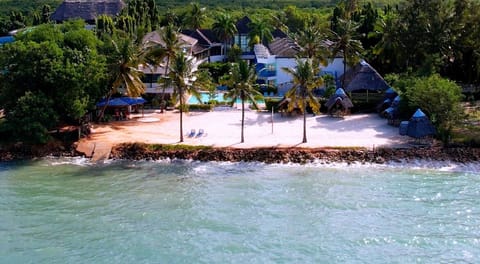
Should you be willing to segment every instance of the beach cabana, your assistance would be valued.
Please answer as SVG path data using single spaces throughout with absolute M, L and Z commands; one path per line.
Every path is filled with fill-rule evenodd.
M 432 136 L 436 134 L 436 131 L 434 127 L 429 119 L 421 110 L 422 109 L 417 109 L 417 110 L 410 119 L 408 123 L 407 131 L 407 135 L 414 138 L 418 139 L 427 137 L 428 136 Z
M 386 90 L 390 87 L 379 73 L 370 65 L 365 61 L 363 60 L 350 69 L 340 77 L 344 84 L 344 90 L 349 93 L 366 93 L 366 101 L 369 102 L 369 93 L 373 93 L 378 94 Z
M 334 94 L 328 100 L 325 105 L 328 109 L 328 113 L 333 116 L 342 116 L 346 115 L 349 111 L 349 109 L 353 107 L 353 104 L 350 99 L 342 88 L 338 88 Z
M 104 107 L 109 108 L 113 108 L 114 115 L 117 120 L 125 119 L 126 118 L 128 119 L 133 107 L 133 112 L 137 112 L 139 105 L 142 105 L 147 101 L 141 97 L 119 97 L 117 98 L 111 98 L 110 100 L 104 99 L 101 100 L 96 104 L 97 108 L 102 108 Z M 143 107 L 142 109 L 142 115 L 143 113 Z

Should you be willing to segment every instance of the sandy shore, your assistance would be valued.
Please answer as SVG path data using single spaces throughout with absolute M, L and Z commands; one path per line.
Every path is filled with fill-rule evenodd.
M 183 144 L 219 147 L 249 148 L 258 147 L 303 147 L 308 148 L 331 147 L 363 147 L 370 148 L 382 146 L 392 147 L 404 145 L 410 141 L 409 137 L 399 136 L 398 128 L 387 125 L 387 121 L 374 114 L 363 114 L 347 116 L 343 118 L 334 118 L 324 115 L 307 115 L 307 135 L 308 143 L 302 144 L 302 132 L 303 121 L 302 116 L 292 117 L 283 117 L 279 114 L 273 114 L 273 132 L 272 129 L 272 113 L 248 111 L 245 112 L 245 143 L 240 143 L 241 111 L 217 111 L 213 112 L 193 112 L 185 114 L 183 124 L 185 135 L 194 129 L 198 132 L 200 128 L 206 132 L 202 137 L 192 137 L 184 136 Z M 81 141 L 94 142 L 101 142 L 114 145 L 119 143 L 134 142 L 172 144 L 179 144 L 179 112 L 172 112 L 160 113 L 156 111 L 147 111 L 143 114 L 133 115 L 129 121 L 116 121 L 104 124 L 94 124 L 91 136 Z

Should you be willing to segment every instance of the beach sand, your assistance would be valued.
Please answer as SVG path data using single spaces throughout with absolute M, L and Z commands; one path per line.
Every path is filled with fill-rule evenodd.
M 300 147 L 309 148 L 332 147 L 364 147 L 370 149 L 382 146 L 391 147 L 405 145 L 409 139 L 399 135 L 398 128 L 387 125 L 387 121 L 374 114 L 359 114 L 347 116 L 343 118 L 336 118 L 325 115 L 307 115 L 307 143 L 302 144 L 303 126 L 303 116 L 289 117 L 283 117 L 276 112 L 273 116 L 273 129 L 272 125 L 272 114 L 268 112 L 245 111 L 245 142 L 240 144 L 241 111 L 230 111 L 196 112 L 184 113 L 183 122 L 184 143 L 179 143 L 179 112 L 168 111 L 164 113 L 151 110 L 141 114 L 132 115 L 131 119 L 127 121 L 118 121 L 93 125 L 92 134 L 81 142 L 99 142 L 112 145 L 129 142 L 200 145 L 219 147 L 248 148 L 259 147 Z M 193 128 L 197 132 L 202 128 L 205 133 L 200 137 L 190 137 L 186 136 Z

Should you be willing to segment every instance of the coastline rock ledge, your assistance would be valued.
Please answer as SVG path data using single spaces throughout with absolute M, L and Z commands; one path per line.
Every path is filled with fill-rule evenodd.
M 156 145 L 152 145 L 140 143 L 125 143 L 113 146 L 110 159 L 143 160 L 179 159 L 186 160 L 230 162 L 253 162 L 276 163 L 298 163 L 302 164 L 317 161 L 328 162 L 341 162 L 352 163 L 356 162 L 365 163 L 406 162 L 417 160 L 442 161 L 449 161 L 462 163 L 475 162 L 480 161 L 480 148 L 472 148 L 459 147 L 451 148 L 434 147 L 424 148 L 380 148 L 373 150 L 369 150 L 362 148 L 251 148 L 247 149 L 229 148 L 196 147 L 186 146 Z

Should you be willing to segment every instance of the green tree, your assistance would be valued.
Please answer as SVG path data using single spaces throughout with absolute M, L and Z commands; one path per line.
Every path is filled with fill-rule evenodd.
M 399 60 L 401 60 L 402 54 L 409 51 L 403 50 L 400 39 L 399 40 L 397 32 L 398 26 L 398 16 L 394 13 L 389 13 L 382 18 L 378 19 L 374 26 L 374 30 L 369 33 L 369 37 L 378 39 L 378 42 L 373 46 L 371 50 L 373 55 L 379 60 L 382 65 L 382 68 L 391 70 L 398 69 L 397 65 Z
M 141 32 L 141 35 L 156 29 L 159 24 L 160 20 L 159 12 L 156 4 L 155 0 L 130 0 L 127 6 L 122 12 L 122 16 L 131 17 L 135 26 L 134 27 L 134 32 Z
M 97 36 L 102 36 L 100 35 L 107 34 L 111 35 L 113 34 L 115 29 L 115 25 L 113 20 L 112 17 L 111 17 L 107 15 L 101 15 L 96 18 L 96 26 L 95 30 L 97 34 Z
M 241 60 L 233 66 L 232 73 L 230 80 L 229 86 L 231 87 L 225 95 L 226 98 L 231 98 L 234 102 L 238 97 L 241 101 L 242 108 L 241 127 L 241 137 L 240 142 L 244 144 L 244 130 L 245 108 L 245 101 L 248 100 L 253 103 L 258 110 L 258 106 L 255 98 L 261 96 L 261 93 L 256 89 L 255 82 L 257 78 L 255 68 L 253 65 L 248 65 L 246 61 Z
M 327 65 L 328 61 L 329 52 L 325 44 L 326 37 L 318 25 L 312 23 L 303 30 L 298 33 L 296 38 L 298 43 L 302 48 L 300 54 L 312 60 L 315 66 L 320 64 Z
M 254 18 L 248 26 L 249 26 L 250 30 L 249 34 L 251 39 L 257 36 L 260 38 L 260 42 L 263 44 L 267 44 L 273 40 L 273 36 L 272 33 L 273 29 L 272 26 L 266 19 L 262 18 Z
M 39 135 L 59 124 L 77 124 L 82 116 L 93 107 L 96 101 L 104 91 L 106 84 L 105 57 L 98 53 L 97 48 L 100 44 L 96 39 L 93 32 L 84 29 L 84 24 L 73 22 L 60 25 L 43 24 L 19 35 L 15 42 L 0 47 L 0 67 L 3 71 L 0 75 L 0 105 L 4 107 L 7 119 L 7 124 L 15 124 L 8 128 L 16 135 L 18 140 L 26 140 L 19 137 L 28 136 L 27 131 L 31 125 L 23 122 L 34 122 L 36 127 L 42 126 L 32 136 L 31 141 L 43 142 L 45 137 Z M 26 104 L 31 103 L 33 108 L 42 103 L 44 105 L 36 109 L 53 117 L 49 122 L 45 121 L 39 112 L 25 118 L 18 116 L 27 111 Z
M 331 47 L 332 51 L 332 57 L 335 57 L 338 53 L 343 55 L 344 72 L 345 74 L 348 65 L 352 66 L 357 63 L 363 50 L 362 44 L 358 39 L 357 30 L 359 25 L 351 20 L 346 20 L 340 19 L 338 25 L 337 31 L 332 33 L 332 42 L 333 42 Z M 344 79 L 342 79 L 342 87 L 344 87 Z
M 448 143 L 448 139 L 451 134 L 452 129 L 462 118 L 463 111 L 460 104 L 463 97 L 460 87 L 452 81 L 443 78 L 436 74 L 431 76 L 414 79 L 413 85 L 407 87 L 405 98 L 412 109 L 421 108 L 430 117 L 432 122 L 439 131 L 443 141 Z
M 204 7 L 200 7 L 200 4 L 196 2 L 192 2 L 191 4 L 190 2 L 190 8 L 185 17 L 184 25 L 188 28 L 195 29 L 199 29 L 206 20 L 207 18 L 206 12 L 206 8 Z
M 220 39 L 224 42 L 224 48 L 223 55 L 227 55 L 227 46 L 231 43 L 229 43 L 233 37 L 237 32 L 235 21 L 228 13 L 221 13 L 217 18 L 215 22 L 213 23 L 212 28 L 213 31 L 217 36 Z
M 199 99 L 199 96 L 195 82 L 197 78 L 197 73 L 195 69 L 197 68 L 197 62 L 192 58 L 186 57 L 184 53 L 180 52 L 175 56 L 171 66 L 169 76 L 170 80 L 173 85 L 174 91 L 173 95 L 175 100 L 179 102 L 180 118 L 180 142 L 184 142 L 183 133 L 183 114 L 185 103 L 186 95 L 191 94 Z
M 164 73 L 164 77 L 168 77 L 168 71 L 170 67 L 170 62 L 174 59 L 176 55 L 181 49 L 180 44 L 178 37 L 180 33 L 173 24 L 169 24 L 158 31 L 160 38 L 161 43 L 157 47 L 162 51 L 157 54 L 156 58 L 158 62 L 164 63 L 164 67 L 165 69 Z M 166 81 L 163 85 L 163 90 L 161 100 L 161 111 L 163 114 L 164 108 L 166 106 L 165 99 L 165 91 L 167 87 L 168 83 Z
M 319 111 L 320 105 L 318 101 L 313 94 L 313 90 L 319 87 L 323 84 L 323 79 L 317 75 L 317 68 L 313 66 L 312 60 L 308 59 L 301 59 L 297 58 L 296 63 L 297 65 L 295 69 L 291 68 L 281 68 L 293 77 L 293 87 L 286 93 L 286 97 L 291 100 L 289 106 L 291 111 L 297 104 L 302 109 L 303 115 L 303 136 L 302 143 L 307 143 L 306 122 L 306 108 L 307 104 L 311 107 L 313 112 L 315 113 Z
M 55 128 L 59 119 L 58 114 L 54 110 L 54 102 L 39 90 L 35 93 L 28 91 L 24 95 L 18 98 L 15 105 L 12 110 L 7 112 L 6 117 L 7 121 L 6 125 L 11 137 L 10 139 L 16 141 L 22 141 L 25 143 L 34 144 L 38 143 L 45 144 L 50 138 L 48 134 L 49 129 Z

